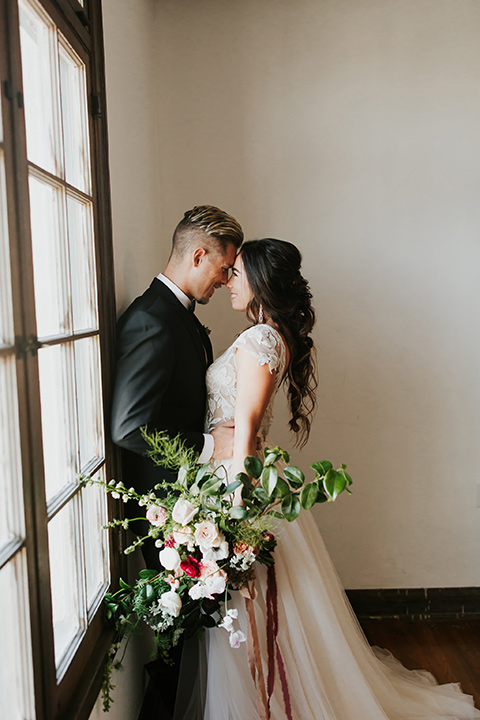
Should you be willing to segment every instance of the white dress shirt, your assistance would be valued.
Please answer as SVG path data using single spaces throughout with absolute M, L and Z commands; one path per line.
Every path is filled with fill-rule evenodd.
M 190 310 L 191 301 L 189 297 L 174 283 L 161 272 L 156 278 L 168 287 L 187 310 Z M 204 445 L 201 453 L 198 459 L 198 464 L 205 464 L 211 459 L 214 449 L 214 440 L 213 435 L 204 433 Z

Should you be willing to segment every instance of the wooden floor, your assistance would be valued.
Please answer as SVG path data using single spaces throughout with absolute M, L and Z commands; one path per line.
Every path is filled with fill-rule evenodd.
M 432 621 L 422 621 L 380 619 L 382 620 L 361 620 L 362 627 L 370 643 L 387 649 L 409 669 L 427 669 L 435 676 L 439 683 L 459 682 L 464 692 L 474 697 L 476 707 L 480 709 L 480 620 Z

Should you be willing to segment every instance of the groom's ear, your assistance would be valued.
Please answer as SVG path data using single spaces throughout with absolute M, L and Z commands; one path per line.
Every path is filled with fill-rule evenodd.
M 198 267 L 207 254 L 207 252 L 205 248 L 199 247 L 194 250 L 192 255 L 193 263 L 195 267 Z

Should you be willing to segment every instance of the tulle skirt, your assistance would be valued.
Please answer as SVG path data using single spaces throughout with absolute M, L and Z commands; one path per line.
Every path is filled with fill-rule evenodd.
M 294 720 L 436 720 L 440 719 L 463 720 L 480 717 L 471 697 L 462 693 L 459 684 L 438 685 L 431 673 L 422 670 L 408 671 L 386 651 L 370 647 L 347 599 L 311 513 L 305 512 L 293 524 L 283 523 L 277 535 L 278 545 L 275 552 L 278 593 L 279 641 L 285 664 Z M 228 633 L 220 628 L 206 632 L 199 678 L 207 674 L 206 687 L 198 683 L 196 697 L 182 716 L 189 720 L 257 720 L 256 695 L 249 668 L 246 644 L 235 650 L 229 646 Z M 261 566 L 257 573 L 256 617 L 261 642 L 265 643 L 265 617 L 266 571 Z M 285 715 L 280 684 L 277 679 L 271 706 L 272 720 L 284 720 Z M 248 631 L 244 601 L 238 592 L 234 592 L 229 606 L 238 608 L 240 629 Z M 261 657 L 266 658 L 266 649 L 263 645 Z

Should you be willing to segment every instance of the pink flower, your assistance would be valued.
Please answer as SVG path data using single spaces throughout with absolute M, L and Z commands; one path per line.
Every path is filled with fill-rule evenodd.
M 227 580 L 227 576 L 226 572 L 219 567 L 217 563 L 213 560 L 203 560 L 201 563 L 201 570 L 199 576 L 200 580 L 204 581 L 214 576 L 224 578 L 222 579 Z
M 239 648 L 241 643 L 246 641 L 246 639 L 247 639 L 245 635 L 242 631 L 239 630 L 235 632 L 231 632 L 229 638 L 229 643 L 232 648 Z
M 164 525 L 168 517 L 166 509 L 161 505 L 152 506 L 147 509 L 146 516 L 147 520 L 153 525 L 159 527 Z
M 179 580 L 172 575 L 166 575 L 164 579 L 172 588 L 174 590 L 178 589 L 179 585 Z

